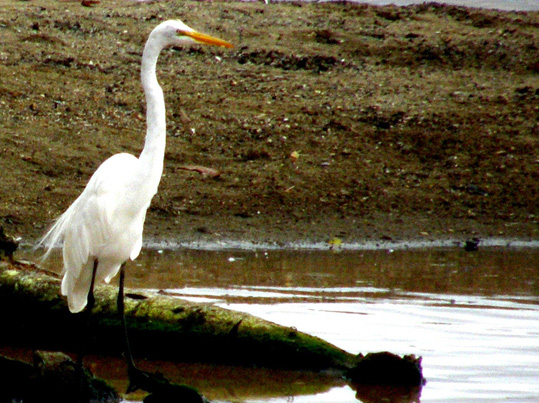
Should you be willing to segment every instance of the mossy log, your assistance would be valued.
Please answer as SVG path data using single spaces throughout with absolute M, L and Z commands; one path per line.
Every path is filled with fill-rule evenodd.
M 336 370 L 343 373 L 354 365 L 355 356 L 319 338 L 300 332 L 293 328 L 281 326 L 250 315 L 207 304 L 198 304 L 156 293 L 127 290 L 125 304 L 129 335 L 135 357 L 142 358 L 221 363 L 233 365 L 261 366 L 288 369 L 315 370 Z M 70 314 L 65 299 L 59 292 L 60 280 L 37 269 L 31 265 L 24 266 L 5 262 L 0 262 L 0 308 L 2 323 L 0 342 L 27 346 L 34 348 L 67 351 L 78 351 L 82 341 L 90 340 L 86 348 L 101 353 L 121 354 L 123 347 L 123 339 L 120 322 L 116 309 L 117 287 L 104 285 L 96 288 L 96 305 L 88 321 L 83 314 Z

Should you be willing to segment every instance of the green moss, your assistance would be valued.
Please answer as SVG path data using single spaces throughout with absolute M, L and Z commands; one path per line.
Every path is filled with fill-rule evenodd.
M 278 325 L 250 315 L 206 304 L 197 304 L 165 296 L 141 293 L 142 297 L 136 299 L 126 298 L 126 317 L 133 348 L 137 354 L 149 357 L 242 365 L 302 369 L 344 369 L 350 366 L 353 359 L 352 355 L 316 337 L 299 332 L 295 329 Z M 101 286 L 96 291 L 96 305 L 93 312 L 90 330 L 80 327 L 88 325 L 79 316 L 69 313 L 64 298 L 59 295 L 59 281 L 46 275 L 30 272 L 25 272 L 11 268 L 0 270 L 0 304 L 6 330 L 1 337 L 46 348 L 78 349 L 74 332 L 92 332 L 95 345 L 102 351 L 122 352 L 124 346 L 116 307 L 117 289 L 111 286 Z

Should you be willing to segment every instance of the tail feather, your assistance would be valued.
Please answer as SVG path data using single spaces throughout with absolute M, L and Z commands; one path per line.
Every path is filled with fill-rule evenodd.
M 35 248 L 45 247 L 45 252 L 41 258 L 41 262 L 45 261 L 50 255 L 53 249 L 64 244 L 63 253 L 64 266 L 63 269 L 63 277 L 61 285 L 61 294 L 67 297 L 70 311 L 74 313 L 82 311 L 87 304 L 88 293 L 90 288 L 93 269 L 93 259 L 89 259 L 89 249 L 88 232 L 84 225 L 76 215 L 78 199 L 55 221 L 51 227 L 39 241 Z
M 90 290 L 93 267 L 93 261 L 88 261 L 80 272 L 78 277 L 75 277 L 75 272 L 67 271 L 64 276 L 61 285 L 61 291 L 62 295 L 67 296 L 69 309 L 73 313 L 81 312 L 86 307 L 88 299 L 88 295 Z
M 60 246 L 62 242 L 67 228 L 72 220 L 75 211 L 74 207 L 76 202 L 72 206 L 66 210 L 62 215 L 57 218 L 53 224 L 41 239 L 39 240 L 34 249 L 45 247 L 45 252 L 41 259 L 41 263 L 48 259 L 53 249 Z

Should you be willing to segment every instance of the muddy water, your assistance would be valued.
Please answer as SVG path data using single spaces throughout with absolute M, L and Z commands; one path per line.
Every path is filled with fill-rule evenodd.
M 127 277 L 130 287 L 163 289 L 180 297 L 195 301 L 211 302 L 227 308 L 243 311 L 319 336 L 352 353 L 386 351 L 401 354 L 415 354 L 423 357 L 424 375 L 429 381 L 421 391 L 403 391 L 399 397 L 383 396 L 387 391 L 361 390 L 357 392 L 344 383 L 323 376 L 263 370 L 247 370 L 214 366 L 143 362 L 145 369 L 157 368 L 175 380 L 196 386 L 208 397 L 217 401 L 248 402 L 352 402 L 356 401 L 445 402 L 539 402 L 539 249 L 494 247 L 466 253 L 461 248 L 434 248 L 419 250 L 292 251 L 265 250 L 145 250 L 137 261 L 131 264 Z M 94 372 L 124 389 L 123 364 L 111 358 L 92 357 Z M 141 400 L 141 396 L 134 395 L 129 400 Z

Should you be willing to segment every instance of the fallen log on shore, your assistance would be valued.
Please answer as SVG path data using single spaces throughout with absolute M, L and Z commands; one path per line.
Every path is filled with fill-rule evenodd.
M 137 356 L 145 358 L 218 363 L 236 365 L 308 370 L 335 370 L 343 373 L 352 367 L 355 361 L 355 356 L 319 338 L 300 332 L 293 328 L 281 326 L 250 315 L 207 304 L 192 303 L 168 296 L 139 290 L 135 292 L 127 290 L 125 303 L 128 329 L 133 349 Z M 96 287 L 96 304 L 88 324 L 82 314 L 70 314 L 65 301 L 59 292 L 60 279 L 36 270 L 24 270 L 3 261 L 0 267 L 0 308 L 3 330 L 0 336 L 1 342 L 41 349 L 65 351 L 78 351 L 81 335 L 90 335 L 91 342 L 88 348 L 92 351 L 120 354 L 123 348 L 120 321 L 116 312 L 117 287 L 105 285 Z
M 346 378 L 359 395 L 372 392 L 373 385 L 398 385 L 398 393 L 419 395 L 425 381 L 422 375 L 421 359 L 413 356 L 399 357 L 389 353 L 381 353 L 355 356 L 319 338 L 246 314 L 207 304 L 197 304 L 154 292 L 129 290 L 125 295 L 126 314 L 131 343 L 137 358 L 217 363 L 228 365 L 310 371 L 323 371 L 339 378 Z M 0 261 L 0 310 L 3 330 L 0 334 L 0 343 L 40 349 L 63 351 L 80 351 L 81 341 L 91 340 L 85 351 L 120 355 L 123 349 L 123 338 L 121 324 L 116 311 L 117 288 L 106 284 L 95 289 L 96 304 L 88 322 L 85 314 L 70 314 L 65 299 L 59 294 L 60 280 L 51 273 L 46 273 L 34 265 Z M 110 394 L 107 401 L 117 398 Z M 18 368 L 20 364 L 8 362 Z

